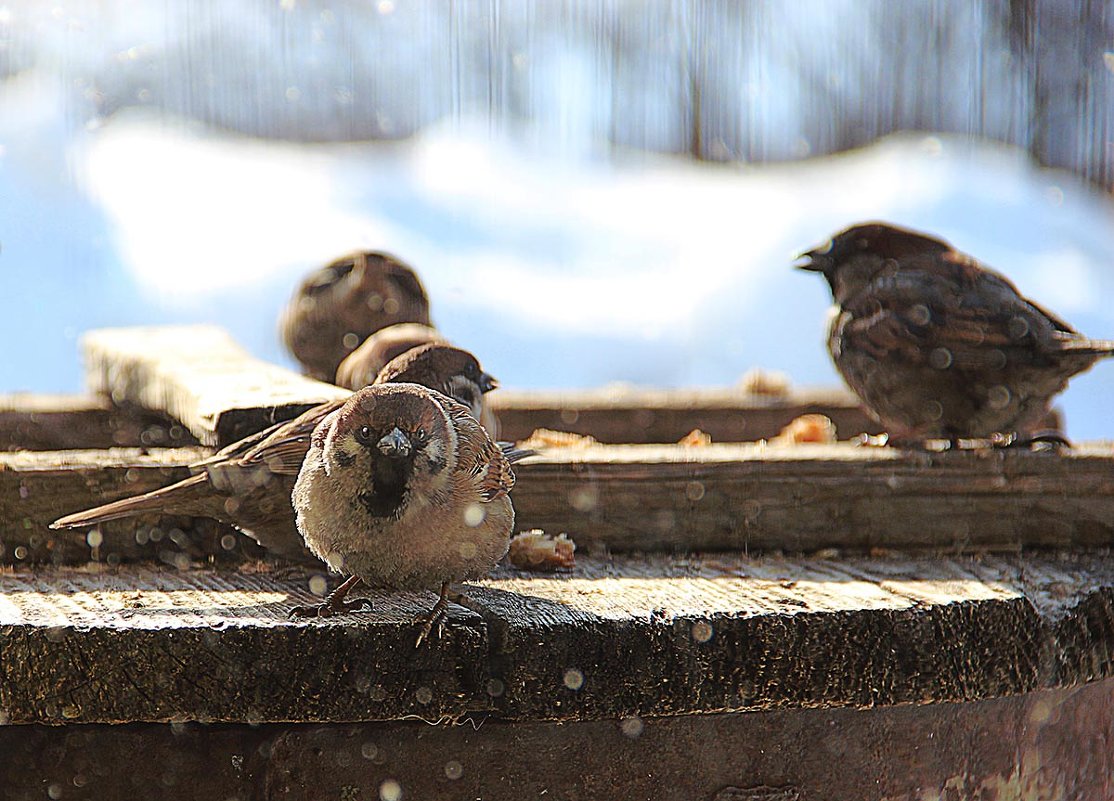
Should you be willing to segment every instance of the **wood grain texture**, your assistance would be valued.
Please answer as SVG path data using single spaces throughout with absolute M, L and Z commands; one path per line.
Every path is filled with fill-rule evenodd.
M 675 443 L 697 427 L 711 436 L 714 442 L 741 442 L 773 438 L 792 420 L 804 414 L 824 414 L 833 420 L 841 438 L 851 438 L 863 432 L 877 434 L 882 429 L 862 411 L 857 398 L 847 391 L 827 389 L 801 389 L 785 395 L 761 395 L 734 388 L 652 389 L 620 385 L 588 390 L 500 390 L 491 394 L 489 403 L 499 420 L 502 439 L 523 440 L 539 427 L 593 436 L 600 442 L 618 444 Z
M 0 395 L 0 450 L 56 450 L 122 447 L 179 447 L 197 444 L 197 440 L 180 424 L 160 414 L 133 408 L 124 409 L 115 407 L 105 397 L 73 395 L 46 395 L 27 393 Z
M 13 801 L 39 801 L 52 787 L 66 799 L 144 798 L 157 786 L 168 797 L 313 800 L 380 798 L 384 783 L 396 782 L 404 800 L 452 798 L 515 801 L 532 798 L 743 801 L 952 801 L 959 799 L 1039 800 L 1109 798 L 1114 764 L 1114 679 L 1076 688 L 1041 691 L 985 701 L 856 709 L 798 709 L 769 712 L 572 722 L 505 722 L 479 715 L 464 725 L 430 725 L 420 721 L 322 725 L 160 725 L 0 726 L 0 793 Z
M 418 715 L 427 720 L 488 713 L 516 720 L 581 720 L 796 708 L 868 707 L 930 702 L 972 701 L 1096 681 L 1114 674 L 1114 565 L 1104 556 L 1061 555 L 974 559 L 750 559 L 733 554 L 680 561 L 663 556 L 586 559 L 568 576 L 540 576 L 507 570 L 465 589 L 467 609 L 455 606 L 445 640 L 415 653 L 410 618 L 433 602 L 434 594 L 370 592 L 376 611 L 322 621 L 292 622 L 285 617 L 291 604 L 309 600 L 309 574 L 122 569 L 111 571 L 56 569 L 0 574 L 0 711 L 10 723 L 161 721 L 354 721 Z
M 60 516 L 106 502 L 155 489 L 190 476 L 188 466 L 212 452 L 202 448 L 160 449 L 115 449 L 0 453 L 0 564 L 83 563 L 92 560 L 115 564 L 126 561 L 147 560 L 182 566 L 194 561 L 258 559 L 263 553 L 252 540 L 215 521 L 174 516 L 145 515 L 102 524 L 93 535 L 83 530 L 51 530 L 48 525 Z
M 346 390 L 301 376 L 293 372 L 251 357 L 221 329 L 209 326 L 171 326 L 143 328 L 101 329 L 83 335 L 82 339 L 88 389 L 107 396 L 116 404 L 129 403 L 176 418 L 204 444 L 221 447 L 278 421 L 288 419 L 315 405 L 352 394 Z
M 878 548 L 924 550 L 947 554 L 1032 548 L 1105 547 L 1114 542 L 1114 449 L 1110 444 L 1081 445 L 1062 454 L 994 450 L 935 453 L 841 446 L 716 445 L 700 448 L 672 446 L 601 446 L 585 450 L 555 449 L 514 465 L 518 480 L 512 494 L 518 530 L 540 528 L 551 534 L 569 533 L 582 552 L 751 550 L 808 553 L 832 547 L 858 553 Z M 136 547 L 136 522 L 122 521 L 105 526 L 98 555 L 81 546 L 84 532 L 52 532 L 46 526 L 61 515 L 170 483 L 188 475 L 187 466 L 208 452 L 197 448 L 154 451 L 124 450 L 0 454 L 0 562 L 13 562 L 14 549 L 24 547 L 22 561 L 74 562 L 93 558 L 123 560 L 152 557 L 150 549 Z M 258 558 L 261 552 L 245 537 L 235 534 L 231 551 L 219 544 L 228 528 L 218 535 L 200 537 L 187 553 L 192 558 Z M 148 518 L 139 524 L 190 531 L 190 520 Z

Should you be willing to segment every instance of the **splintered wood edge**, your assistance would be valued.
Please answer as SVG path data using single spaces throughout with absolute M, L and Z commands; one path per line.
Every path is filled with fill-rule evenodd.
M 746 410 L 751 409 L 791 408 L 812 405 L 824 405 L 836 408 L 858 409 L 861 405 L 857 397 L 845 390 L 822 387 L 810 387 L 769 394 L 748 392 L 740 387 L 698 387 L 667 389 L 622 385 L 570 390 L 528 390 L 507 388 L 491 394 L 489 402 L 494 411 L 567 409 L 588 410 L 670 410 L 679 408 L 697 410 L 709 408 Z
M 809 553 L 830 548 L 864 552 L 887 549 L 949 553 L 1019 550 L 1025 548 L 1107 547 L 1114 541 L 1114 446 L 1099 443 L 1080 446 L 1063 454 L 999 451 L 920 453 L 846 445 L 778 447 L 727 445 L 694 448 L 675 446 L 600 446 L 589 449 L 553 449 L 515 465 L 517 484 L 512 494 L 518 530 L 540 529 L 552 535 L 568 533 L 581 551 L 750 551 Z M 82 532 L 51 532 L 47 524 L 63 515 L 166 485 L 188 475 L 187 467 L 209 453 L 202 449 L 138 450 L 118 449 L 105 451 L 29 452 L 0 453 L 0 562 L 69 563 L 91 559 L 157 558 L 151 550 L 137 546 L 138 521 L 126 520 L 103 525 L 95 551 Z M 255 558 L 259 554 L 244 536 L 223 539 L 228 532 L 209 529 L 189 545 L 188 557 Z M 187 529 L 181 518 L 162 527 Z M 167 544 L 157 549 L 164 559 Z
M 586 559 L 571 573 L 544 577 L 506 569 L 465 588 L 467 609 L 455 606 L 443 640 L 415 652 L 410 617 L 433 603 L 431 593 L 368 592 L 376 611 L 325 620 L 289 620 L 290 605 L 314 600 L 312 575 L 191 571 L 55 569 L 0 574 L 0 717 L 10 723 L 165 721 L 247 722 L 384 720 L 416 716 L 429 721 L 487 712 L 512 720 L 582 720 L 795 708 L 867 707 L 930 702 L 965 702 L 1099 681 L 1114 674 L 1109 628 L 1103 623 L 1114 614 L 1114 567 L 1105 556 L 1071 554 L 985 559 L 752 559 L 737 554 L 679 560 L 661 556 Z
M 169 326 L 94 330 L 83 335 L 81 344 L 86 364 L 87 385 L 92 392 L 105 394 L 118 404 L 126 402 L 170 415 L 191 431 L 205 445 L 225 445 L 277 421 L 287 419 L 319 403 L 351 395 L 350 391 L 308 378 L 250 356 L 222 329 L 211 326 Z

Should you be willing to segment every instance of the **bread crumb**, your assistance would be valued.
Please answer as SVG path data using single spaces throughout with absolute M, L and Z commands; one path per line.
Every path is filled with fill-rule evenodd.
M 518 447 L 524 449 L 565 448 L 587 448 L 599 443 L 594 437 L 567 432 L 538 428 L 527 439 L 517 443 Z
M 518 533 L 511 540 L 507 557 L 514 567 L 527 570 L 550 571 L 575 567 L 574 553 L 576 549 L 575 543 L 564 532 L 556 537 L 547 536 L 540 528 Z
M 694 429 L 677 442 L 679 445 L 687 447 L 704 447 L 712 444 L 712 439 L 710 435 L 699 429 Z
M 770 440 L 770 445 L 792 445 L 806 443 L 832 444 L 837 441 L 835 424 L 827 417 L 819 414 L 807 414 L 794 419 L 775 437 Z

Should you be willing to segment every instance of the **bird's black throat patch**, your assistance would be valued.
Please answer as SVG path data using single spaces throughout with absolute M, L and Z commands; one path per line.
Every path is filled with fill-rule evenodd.
M 396 516 L 404 503 L 410 478 L 413 471 L 413 458 L 392 459 L 380 454 L 374 454 L 373 459 L 370 489 L 361 492 L 356 496 L 371 516 L 384 518 Z

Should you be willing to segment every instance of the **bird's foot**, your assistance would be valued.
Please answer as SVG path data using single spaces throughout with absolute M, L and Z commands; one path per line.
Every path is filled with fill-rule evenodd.
M 1042 444 L 1051 446 L 1052 449 L 1071 448 L 1071 442 L 1062 432 L 1055 430 L 1046 430 L 1024 435 L 1013 432 L 1002 434 L 995 434 L 991 439 L 992 447 L 1001 449 L 1028 448 Z
M 861 447 L 886 447 L 890 442 L 889 434 L 883 433 L 876 435 L 872 435 L 865 433 L 860 433 L 854 443 Z
M 419 633 L 414 646 L 416 650 L 424 641 L 431 640 L 434 635 L 439 639 L 443 633 L 445 618 L 447 614 L 449 587 L 448 583 L 443 583 L 438 600 L 428 612 L 421 614 L 414 618 L 413 624 L 419 627 Z
M 292 608 L 288 614 L 290 618 L 301 617 L 328 617 L 373 609 L 370 600 L 362 598 L 351 601 L 343 600 L 348 592 L 360 584 L 360 579 L 354 575 L 347 579 L 320 603 L 312 605 L 302 605 Z

